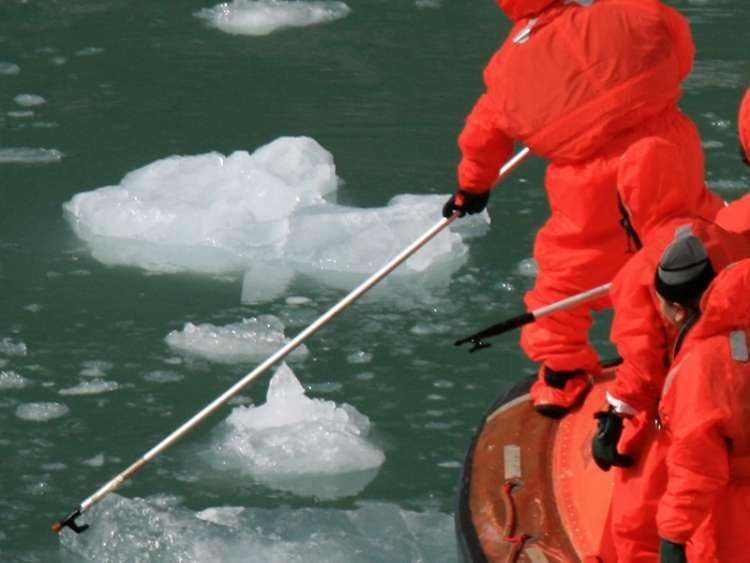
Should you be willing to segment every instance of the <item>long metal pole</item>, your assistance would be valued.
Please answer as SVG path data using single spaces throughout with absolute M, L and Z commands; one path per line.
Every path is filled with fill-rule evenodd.
M 193 416 L 127 468 L 108 482 L 86 499 L 72 512 L 62 520 L 51 525 L 54 532 L 58 532 L 66 526 L 77 532 L 85 530 L 87 526 L 78 526 L 75 519 L 109 494 L 113 492 L 149 462 L 189 432 L 248 385 L 291 352 L 385 277 L 459 217 L 459 213 L 454 213 L 451 217 L 442 219 L 356 288 L 284 346 Z M 525 148 L 503 165 L 498 176 L 498 181 L 518 166 L 529 154 L 529 149 Z

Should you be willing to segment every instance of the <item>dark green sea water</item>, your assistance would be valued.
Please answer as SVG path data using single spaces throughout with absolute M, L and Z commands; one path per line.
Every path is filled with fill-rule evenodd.
M 82 554 L 63 549 L 49 526 L 254 366 L 202 363 L 171 366 L 164 336 L 188 321 L 226 324 L 263 313 L 286 318 L 287 335 L 296 334 L 345 294 L 303 279 L 296 281 L 291 294 L 312 299 L 292 312 L 284 298 L 260 305 L 241 305 L 241 276 L 150 275 L 137 268 L 105 266 L 91 257 L 62 216 L 62 204 L 79 192 L 117 183 L 126 173 L 165 156 L 254 149 L 284 135 L 311 136 L 333 154 L 340 179 L 339 202 L 356 207 L 380 207 L 398 193 L 447 194 L 454 189 L 455 139 L 468 109 L 481 89 L 481 69 L 509 26 L 491 0 L 444 0 L 421 6 L 413 0 L 346 0 L 352 12 L 339 21 L 254 37 L 230 35 L 211 28 L 192 14 L 213 4 L 204 0 L 0 0 L 0 63 L 16 64 L 19 71 L 0 72 L 0 149 L 23 147 L 57 149 L 65 156 L 55 163 L 0 163 L 0 343 L 0 371 L 16 373 L 29 381 L 22 389 L 0 389 L 0 562 L 81 561 Z M 459 465 L 474 428 L 498 391 L 534 368 L 516 348 L 515 335 L 498 339 L 491 349 L 471 356 L 451 345 L 455 338 L 520 311 L 522 294 L 533 281 L 518 267 L 530 256 L 534 232 L 548 215 L 542 187 L 543 162 L 532 158 L 491 198 L 491 232 L 470 242 L 470 258 L 449 284 L 414 300 L 369 299 L 356 304 L 309 341 L 310 356 L 293 367 L 299 379 L 325 399 L 353 405 L 373 422 L 373 437 L 387 457 L 374 480 L 356 496 L 327 501 L 280 493 L 247 479 L 223 483 L 197 478 L 195 451 L 209 440 L 209 430 L 230 413 L 228 406 L 120 490 L 126 499 L 174 494 L 180 507 L 191 512 L 222 505 L 261 509 L 284 524 L 311 507 L 336 516 L 370 501 L 439 517 L 443 532 L 453 507 Z M 696 64 L 680 105 L 699 125 L 706 147 L 709 184 L 729 201 L 746 192 L 750 175 L 737 159 L 736 112 L 740 94 L 750 81 L 750 6 L 746 0 L 670 1 L 691 19 L 697 46 Z M 113 392 L 88 395 L 61 395 L 59 391 L 80 384 L 82 370 L 98 366 L 120 387 Z M 18 407 L 35 402 L 62 402 L 70 409 L 67 415 L 46 421 L 19 419 Z M 179 383 L 161 384 L 144 379 L 144 373 L 169 368 L 183 376 Z M 411 560 L 408 550 L 394 553 L 362 551 L 362 560 Z M 593 336 L 605 355 L 610 353 L 603 314 Z M 13 100 L 22 93 L 42 96 L 45 104 L 26 108 Z M 132 551 L 112 550 L 111 561 L 151 560 Z M 244 393 L 257 403 L 264 401 L 267 378 Z M 388 527 L 381 523 L 368 528 L 376 541 L 388 544 Z M 444 538 L 446 548 L 427 560 L 453 561 L 452 539 Z M 350 357 L 360 351 L 372 357 L 366 365 L 353 364 Z M 115 534 L 148 530 L 120 522 Z

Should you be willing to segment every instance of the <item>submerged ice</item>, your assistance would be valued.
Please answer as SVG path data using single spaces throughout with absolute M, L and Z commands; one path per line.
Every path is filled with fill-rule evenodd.
M 383 452 L 368 440 L 370 425 L 369 419 L 348 404 L 338 405 L 331 401 L 309 398 L 293 373 L 286 365 L 282 365 L 275 373 L 269 384 L 266 403 L 259 406 L 237 406 L 225 421 L 217 428 L 215 437 L 204 457 L 212 467 L 235 475 L 248 476 L 273 488 L 304 496 L 314 496 L 320 498 L 336 498 L 356 494 L 373 478 L 385 459 Z
M 279 319 L 271 315 L 263 315 L 223 326 L 217 326 L 207 323 L 197 325 L 188 322 L 181 331 L 172 331 L 165 338 L 168 345 L 173 349 L 189 356 L 194 356 L 221 363 L 248 363 L 261 361 L 277 351 L 288 342 L 284 335 L 284 325 Z M 307 348 L 302 344 L 290 354 L 289 360 L 302 359 L 308 354 Z
M 189 271 L 220 274 L 246 271 L 242 301 L 255 302 L 278 298 L 298 273 L 310 276 L 325 284 L 348 288 L 383 265 L 437 221 L 444 196 L 397 195 L 385 208 L 363 209 L 341 206 L 327 200 L 335 196 L 338 181 L 332 155 L 309 137 L 279 138 L 250 154 L 242 150 L 225 157 L 217 152 L 195 156 L 174 156 L 151 163 L 126 175 L 119 184 L 77 194 L 64 205 L 64 212 L 79 238 L 87 242 L 96 258 L 107 264 L 135 265 L 153 272 Z M 445 230 L 394 272 L 391 278 L 412 278 L 418 272 L 425 283 L 444 282 L 466 259 L 464 238 L 485 233 L 490 218 L 485 214 L 464 219 L 456 230 Z
M 417 512 L 404 510 L 395 504 L 368 502 L 349 510 L 313 508 L 291 510 L 287 508 L 267 509 L 228 506 L 212 507 L 196 512 L 189 510 L 172 497 L 128 498 L 113 494 L 85 514 L 81 521 L 92 524 L 87 533 L 78 535 L 66 529 L 61 534 L 61 543 L 65 549 L 63 561 L 90 561 L 98 563 L 156 563 L 220 561 L 224 563 L 304 563 L 315 562 L 342 563 L 439 563 L 455 561 L 456 550 L 452 516 L 436 512 Z
M 264 36 L 278 30 L 293 27 L 301 27 L 330 22 L 345 17 L 351 10 L 343 1 L 313 1 L 261 0 L 235 0 L 230 3 L 224 3 L 198 11 L 195 15 L 205 20 L 212 26 L 226 33 L 239 35 Z

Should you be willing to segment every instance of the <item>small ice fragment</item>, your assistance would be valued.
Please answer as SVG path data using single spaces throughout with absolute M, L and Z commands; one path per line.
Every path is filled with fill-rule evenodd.
M 64 416 L 69 413 L 69 408 L 65 404 L 54 402 L 33 402 L 19 405 L 16 409 L 15 413 L 18 418 L 29 421 L 42 422 L 57 418 Z
M 0 371 L 0 390 L 19 389 L 26 387 L 29 383 L 29 380 L 16 372 L 11 370 L 12 371 Z
M 14 97 L 14 101 L 19 105 L 26 107 L 30 107 L 42 105 L 46 103 L 46 99 L 40 95 L 32 94 L 20 94 Z
M 114 381 L 97 380 L 86 380 L 72 387 L 61 389 L 58 394 L 65 395 L 86 395 L 97 394 L 114 391 L 120 387 L 118 383 Z
M 0 75 L 17 75 L 20 71 L 20 67 L 16 64 L 4 61 L 0 61 Z
M 181 331 L 172 331 L 165 338 L 168 345 L 177 351 L 219 363 L 248 363 L 261 360 L 283 347 L 288 341 L 284 335 L 284 326 L 279 319 L 271 315 L 243 319 L 240 323 L 218 326 L 208 323 L 198 325 L 188 322 Z M 290 359 L 301 359 L 307 356 L 309 350 L 302 344 L 289 355 Z
M 362 350 L 349 354 L 347 357 L 347 362 L 351 364 L 364 364 L 368 363 L 372 361 L 373 355 Z
M 28 351 L 26 344 L 20 341 L 18 342 L 13 341 L 11 338 L 6 337 L 1 339 L 0 340 L 0 354 L 12 356 L 26 356 Z
M 330 22 L 343 18 L 349 14 L 350 9 L 345 3 L 337 1 L 311 1 L 307 2 L 280 0 L 235 0 L 230 3 L 223 3 L 210 8 L 203 9 L 195 13 L 196 17 L 206 20 L 209 25 L 229 34 L 256 36 L 263 36 L 284 28 L 301 27 Z
M 99 453 L 91 458 L 85 460 L 81 462 L 81 464 L 93 467 L 99 467 L 103 466 L 104 462 L 104 457 L 103 453 Z
M 0 164 L 17 163 L 26 164 L 55 163 L 61 161 L 64 156 L 63 153 L 56 149 L 21 147 L 15 147 L 13 148 L 0 148 Z

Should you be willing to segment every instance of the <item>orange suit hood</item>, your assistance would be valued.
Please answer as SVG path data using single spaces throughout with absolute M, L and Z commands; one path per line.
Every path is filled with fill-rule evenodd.
M 672 218 L 693 216 L 696 210 L 701 208 L 700 203 L 690 196 L 694 192 L 682 189 L 687 180 L 678 149 L 675 145 L 661 138 L 655 137 L 648 137 L 628 147 L 621 159 L 618 171 L 617 187 L 620 198 L 629 215 L 630 222 L 641 240 L 649 240 L 651 232 Z
M 747 328 L 750 324 L 750 301 L 747 297 L 750 286 L 750 259 L 746 259 L 727 266 L 714 280 L 704 294 L 701 303 L 701 319 L 691 332 L 690 338 L 701 339 L 740 328 Z
M 533 17 L 539 14 L 551 5 L 561 0 L 497 0 L 498 5 L 508 18 L 515 22 L 527 18 Z
M 750 87 L 746 91 L 740 107 L 738 119 L 738 130 L 740 141 L 747 156 L 750 160 Z

